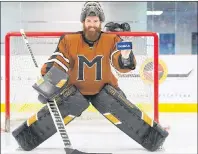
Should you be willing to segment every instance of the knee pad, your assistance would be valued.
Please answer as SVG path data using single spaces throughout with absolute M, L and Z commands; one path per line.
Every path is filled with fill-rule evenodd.
M 17 128 L 12 132 L 12 134 L 22 149 L 26 151 L 29 151 L 35 148 L 57 132 L 56 128 L 53 121 L 48 108 L 46 104 L 38 113 L 37 113 L 24 122 Z M 61 101 L 57 101 L 57 105 L 63 118 L 63 120 L 66 126 L 69 122 L 70 122 L 76 117 L 80 115 L 84 110 L 88 108 L 89 104 L 89 103 L 84 97 L 77 89 L 76 87 L 72 86 L 70 87 L 69 87 L 65 90 L 64 91 L 61 97 Z
M 122 92 L 116 89 L 110 85 L 106 85 L 96 96 L 92 101 L 92 105 L 106 118 L 117 127 L 130 137 L 140 144 L 145 148 L 150 151 L 154 151 L 158 149 L 163 143 L 165 139 L 168 135 L 168 132 L 162 128 L 154 121 L 128 100 L 126 98 Z

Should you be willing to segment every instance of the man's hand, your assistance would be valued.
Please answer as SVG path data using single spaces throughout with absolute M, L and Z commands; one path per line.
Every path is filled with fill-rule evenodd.
M 120 50 L 121 54 L 120 58 L 118 59 L 120 67 L 121 68 L 128 68 L 132 70 L 134 70 L 136 66 L 136 62 L 133 54 L 132 47 L 132 42 L 120 42 L 118 43 L 117 44 L 117 50 Z
M 128 59 L 131 52 L 131 50 L 121 50 L 121 55 L 124 59 Z
M 117 44 L 117 50 L 120 50 L 121 52 L 121 54 L 124 59 L 128 59 L 129 57 L 130 52 L 131 54 L 132 46 L 132 42 L 120 42 L 118 43 Z

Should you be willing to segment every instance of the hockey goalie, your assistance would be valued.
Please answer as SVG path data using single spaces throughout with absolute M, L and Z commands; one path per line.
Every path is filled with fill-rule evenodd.
M 83 7 L 80 19 L 83 26 L 83 30 L 78 32 L 61 36 L 59 42 L 55 51 L 44 65 L 42 66 L 41 71 L 43 78 L 33 85 L 34 89 L 38 92 L 39 96 L 38 98 L 42 104 L 55 99 L 64 121 L 65 126 L 73 120 L 81 115 L 83 111 L 89 107 L 89 102 L 108 120 L 119 129 L 146 149 L 150 151 L 157 151 L 163 144 L 169 133 L 156 122 L 151 119 L 131 102 L 127 99 L 125 95 L 118 85 L 117 78 L 113 75 L 111 66 L 121 73 L 125 73 L 136 69 L 136 60 L 131 47 L 129 43 L 126 45 L 118 35 L 101 31 L 101 23 L 105 21 L 105 16 L 103 10 L 98 2 L 86 2 Z M 12 132 L 13 135 L 23 150 L 30 151 L 38 146 L 57 132 L 47 107 L 45 106 L 36 114 L 30 118 Z M 125 44 L 125 48 L 122 51 L 121 49 Z

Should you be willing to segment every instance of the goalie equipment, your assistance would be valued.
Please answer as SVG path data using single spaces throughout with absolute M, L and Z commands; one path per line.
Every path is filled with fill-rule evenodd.
M 107 23 L 104 27 L 104 31 L 111 32 L 120 32 L 131 31 L 130 25 L 126 22 L 122 23 L 122 24 L 111 22 Z
M 37 83 L 33 85 L 34 89 L 38 92 L 44 103 L 47 103 L 54 100 L 56 101 L 65 125 L 72 121 L 76 117 L 80 116 L 84 110 L 88 108 L 89 103 L 84 97 L 77 89 L 76 87 L 72 86 L 67 86 L 68 75 L 64 72 L 53 66 Z M 22 149 L 27 151 L 31 150 L 35 148 L 46 140 L 54 134 L 55 134 L 57 130 L 55 126 L 51 115 L 48 106 L 44 106 L 39 112 L 35 114 L 26 121 L 12 132 L 13 135 Z
M 125 22 L 120 25 L 121 29 L 125 32 L 126 31 L 131 31 L 131 27 L 130 27 L 129 23 Z
M 44 106 L 39 112 L 35 114 L 13 131 L 12 134 L 16 140 L 23 150 L 29 151 L 37 147 L 38 146 L 54 134 L 55 134 L 57 130 L 56 129 L 52 119 L 51 115 L 47 106 Z M 57 104 L 65 124 L 65 125 L 72 121 L 74 118 L 80 116 L 84 110 L 88 108 L 89 104 L 89 103 L 82 95 L 74 86 L 72 86 L 65 89 L 64 90 L 61 95 L 55 97 L 59 98 L 57 102 Z
M 110 22 L 108 23 L 104 26 L 105 30 L 103 31 L 112 32 L 117 32 L 122 31 L 122 30 L 119 23 Z
M 39 94 L 39 101 L 41 97 L 42 96 L 46 98 L 46 101 L 53 101 L 53 100 L 55 96 L 60 94 L 66 87 L 67 86 L 67 82 L 69 78 L 67 73 L 53 66 L 50 70 L 33 85 L 33 87 Z M 41 102 L 43 103 L 42 100 Z
M 145 148 L 150 151 L 155 151 L 160 148 L 168 135 L 168 132 L 165 130 L 158 124 L 150 118 L 133 104 L 127 100 L 123 93 L 119 91 L 110 85 L 106 85 L 100 92 L 100 93 L 95 96 L 91 101 L 94 107 L 106 118 L 117 127 L 133 139 L 140 144 Z
M 100 4 L 98 3 L 100 2 L 86 2 L 83 7 L 82 10 L 80 18 L 80 21 L 83 22 L 87 16 L 97 16 L 99 17 L 101 22 L 104 22 L 105 20 L 105 16 Z

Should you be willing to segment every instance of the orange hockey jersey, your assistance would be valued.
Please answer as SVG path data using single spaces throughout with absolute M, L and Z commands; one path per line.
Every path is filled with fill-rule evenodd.
M 115 34 L 101 33 L 99 40 L 95 42 L 91 49 L 89 46 L 83 39 L 82 33 L 76 33 L 72 34 L 66 34 L 61 37 L 58 45 L 56 50 L 48 60 L 43 66 L 41 70 L 43 76 L 53 65 L 67 72 L 70 76 L 69 80 L 69 84 L 75 85 L 83 95 L 93 95 L 98 93 L 104 85 L 104 84 L 108 83 L 115 87 L 119 86 L 118 85 L 117 80 L 112 71 L 111 65 L 116 69 L 122 73 L 132 71 L 129 69 L 121 69 L 118 62 L 118 58 L 120 54 L 120 51 L 116 51 L 116 43 L 121 41 L 120 37 Z

